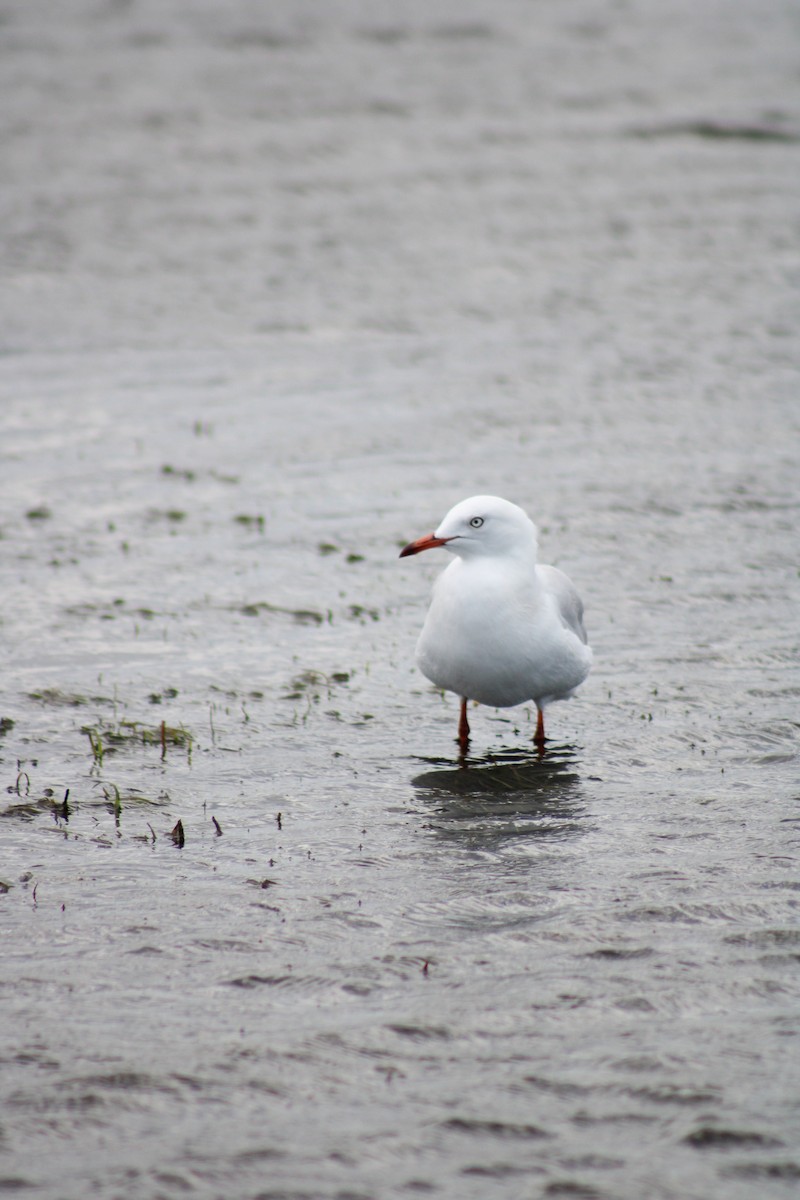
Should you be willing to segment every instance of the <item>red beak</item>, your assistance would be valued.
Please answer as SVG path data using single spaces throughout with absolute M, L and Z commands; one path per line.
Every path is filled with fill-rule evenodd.
M 432 533 L 416 540 L 406 545 L 400 553 L 399 557 L 403 557 L 417 554 L 423 551 L 445 545 L 451 539 L 447 538 L 439 538 Z

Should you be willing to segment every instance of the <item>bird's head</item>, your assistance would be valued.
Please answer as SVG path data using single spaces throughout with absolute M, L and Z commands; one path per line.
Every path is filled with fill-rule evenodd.
M 442 546 L 463 559 L 494 556 L 535 557 L 537 544 L 536 527 L 520 507 L 499 497 L 479 495 L 460 502 L 449 511 L 434 533 L 418 539 L 403 548 L 400 557 L 416 554 L 424 550 Z

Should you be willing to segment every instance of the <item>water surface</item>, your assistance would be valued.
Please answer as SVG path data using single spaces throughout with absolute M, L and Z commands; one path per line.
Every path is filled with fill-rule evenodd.
M 798 846 L 797 461 L 797 37 L 789 4 L 637 5 L 362 5 L 113 3 L 6 6 L 2 266 L 0 617 L 5 659 L 0 692 L 1 1030 L 0 1191 L 51 1198 L 229 1196 L 282 1200 L 569 1197 L 669 1200 L 787 1198 L 797 1187 Z M 437 558 L 398 561 L 398 550 L 464 496 L 488 490 L 516 500 L 538 521 L 543 558 L 567 570 L 583 593 L 596 666 L 576 700 L 549 710 L 547 755 L 535 754 L 531 711 L 476 709 L 468 758 L 457 755 L 457 701 L 434 693 L 412 663 Z

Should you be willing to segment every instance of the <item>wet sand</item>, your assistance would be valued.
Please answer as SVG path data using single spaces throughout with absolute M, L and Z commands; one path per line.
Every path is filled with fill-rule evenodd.
M 217 1196 L 367 1200 L 411 1196 L 734 1200 L 790 1196 L 800 1175 L 796 1136 L 798 655 L 798 34 L 789 2 L 688 5 L 422 4 L 68 3 L 0 7 L 5 185 L 0 198 L 1 627 L 5 662 L 0 685 L 1 1191 L 48 1198 Z M 542 558 L 565 568 L 583 593 L 596 666 L 575 700 L 549 709 L 547 755 L 534 754 L 532 711 L 475 709 L 467 761 L 456 747 L 457 700 L 434 693 L 412 664 L 429 588 L 444 556 L 398 561 L 398 550 L 464 496 L 487 490 L 521 503 L 539 524 Z

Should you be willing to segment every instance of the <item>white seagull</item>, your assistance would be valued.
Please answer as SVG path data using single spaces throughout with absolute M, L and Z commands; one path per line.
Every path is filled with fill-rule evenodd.
M 537 564 L 537 529 L 523 509 L 496 496 L 478 495 L 456 504 L 434 532 L 406 545 L 400 557 L 443 546 L 456 557 L 437 578 L 416 654 L 418 667 L 436 687 L 456 693 L 461 699 L 459 742 L 464 753 L 469 742 L 468 700 L 494 707 L 512 707 L 532 700 L 537 706 L 536 744 L 541 754 L 545 744 L 543 709 L 549 702 L 568 698 L 587 676 L 593 660 L 583 623 L 583 604 L 571 580 L 554 566 Z

